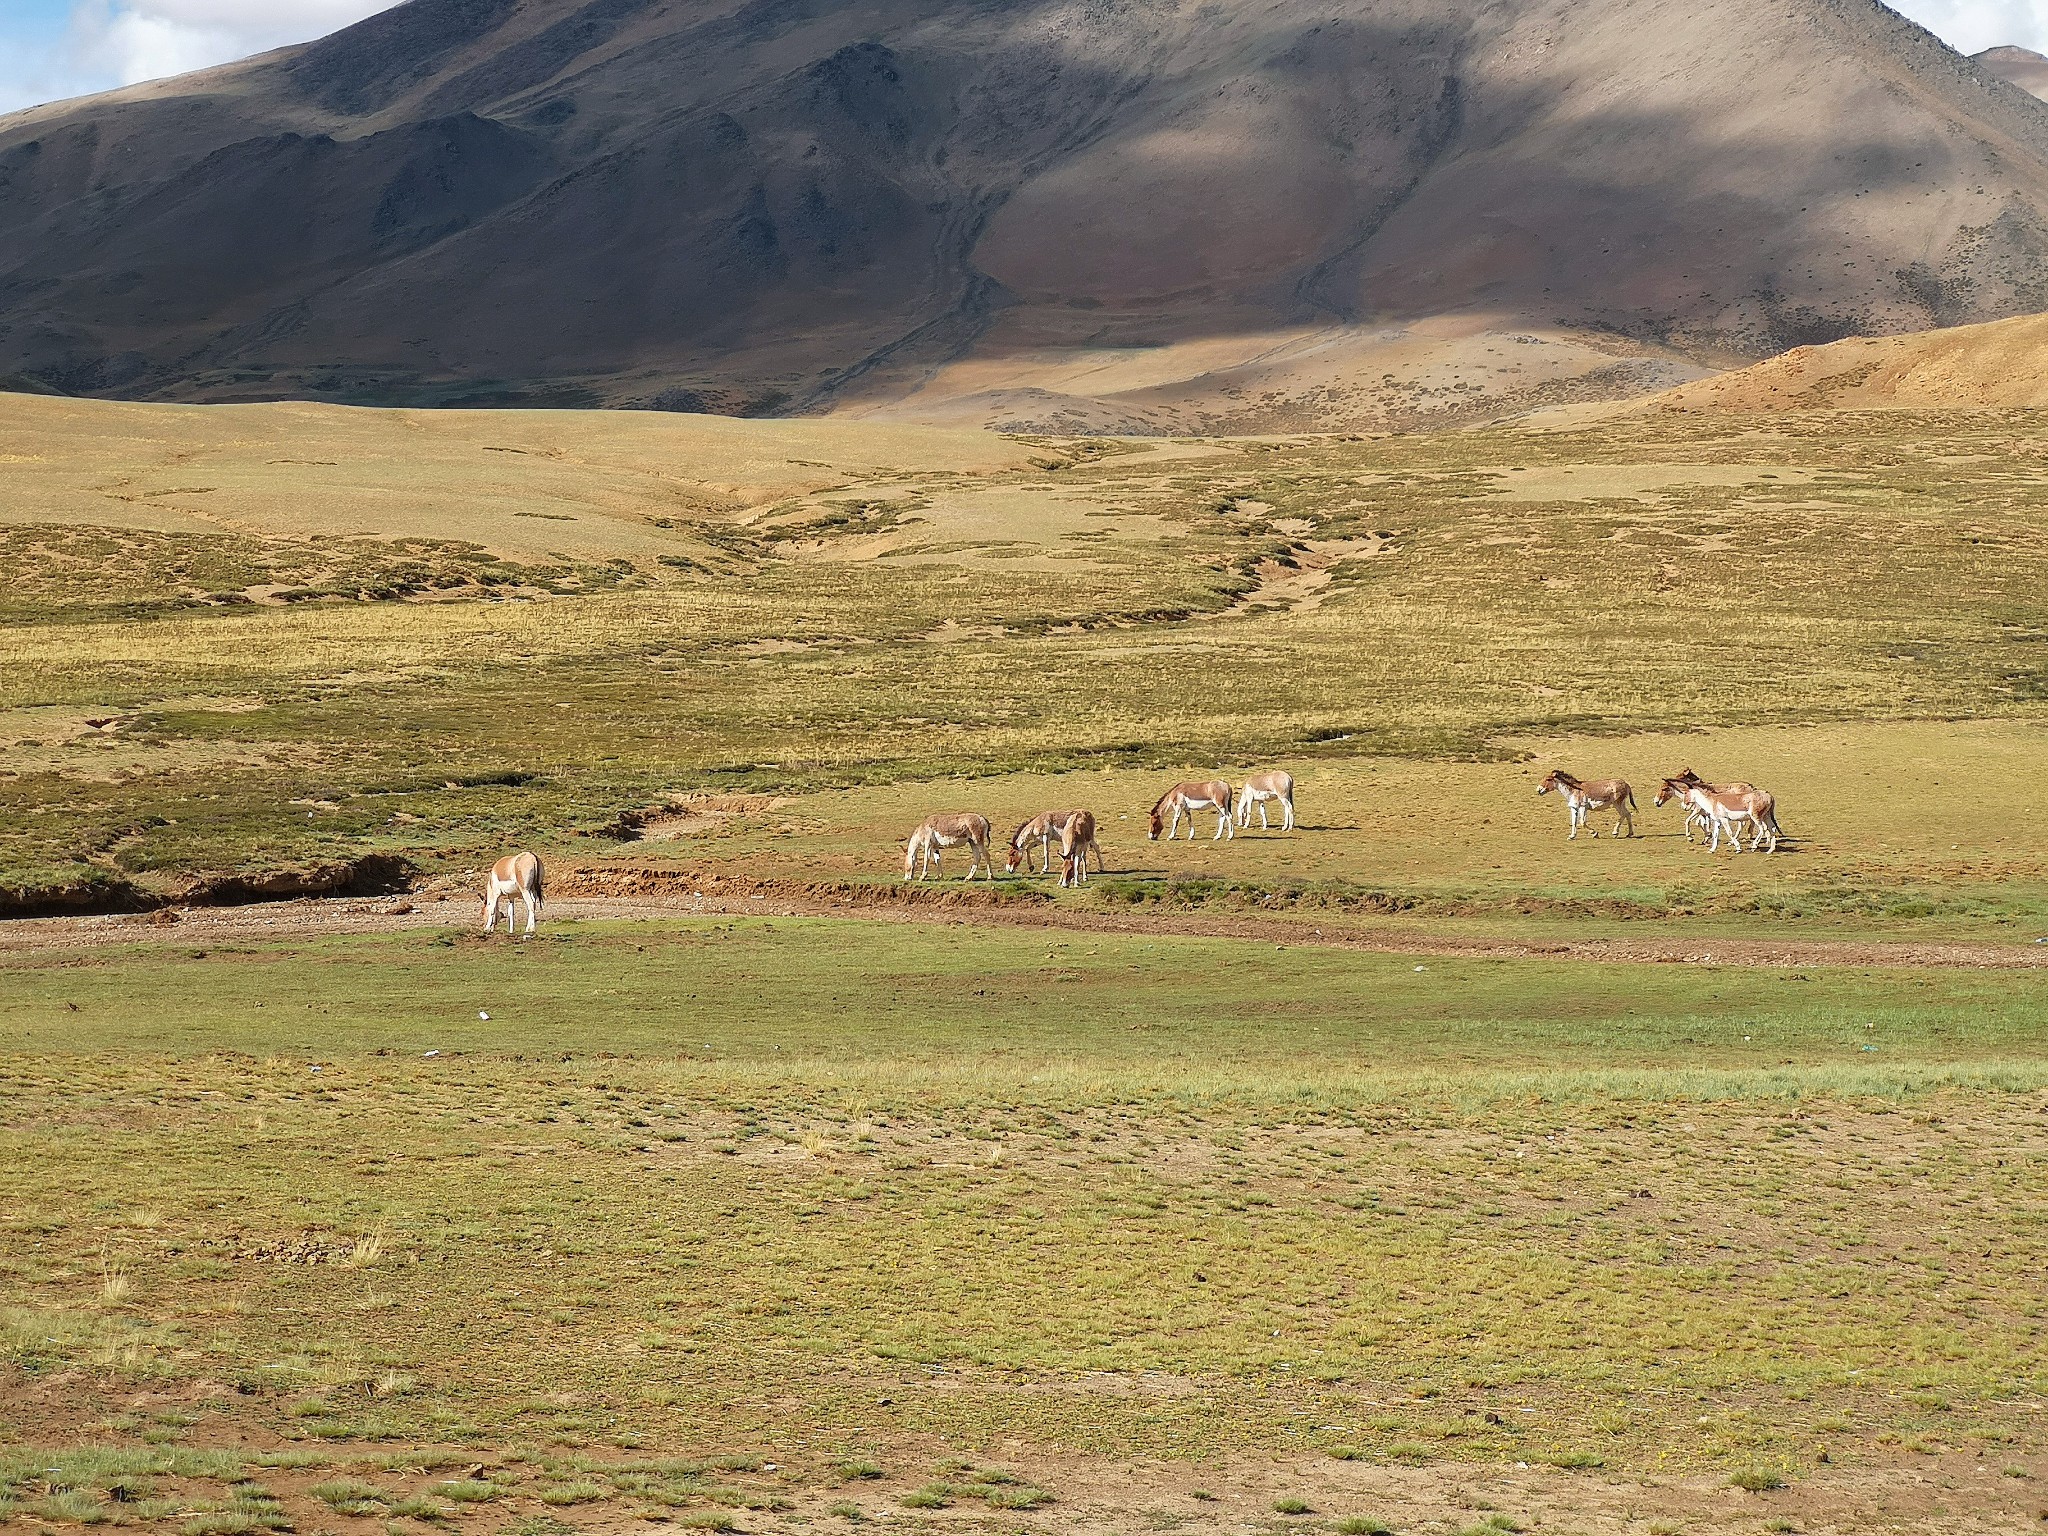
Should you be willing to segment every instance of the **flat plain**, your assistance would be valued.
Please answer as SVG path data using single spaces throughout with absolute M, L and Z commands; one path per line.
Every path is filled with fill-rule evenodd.
M 7 464 L 43 464 L 6 509 L 0 878 L 17 921 L 0 934 L 0 1187 L 5 1189 L 4 1515 L 45 1525 L 140 1524 L 186 1532 L 711 1529 L 1701 1531 L 2033 1528 L 2043 1502 L 2044 913 L 2042 424 L 2031 411 L 1720 415 L 1648 410 L 1422 437 L 1044 441 L 897 430 L 883 459 L 848 426 L 452 413 L 409 490 L 400 420 L 323 410 L 319 454 L 186 410 L 171 428 L 78 435 L 77 404 L 4 398 Z M 1077 894 L 1038 878 L 900 892 L 902 836 L 929 809 L 980 809 L 1007 827 L 1054 802 L 1095 807 L 1111 869 Z M 1300 779 L 1301 830 L 1149 844 L 1141 817 L 1172 778 L 1279 764 Z M 1793 844 L 1781 855 L 1704 853 L 1650 797 L 1680 766 L 1771 786 Z M 530 943 L 477 938 L 471 878 L 485 855 L 522 843 L 549 859 L 559 915 Z M 1636 782 L 1639 838 L 1574 840 L 1535 782 L 1552 765 Z M 204 904 L 298 890 L 331 900 L 221 911 Z

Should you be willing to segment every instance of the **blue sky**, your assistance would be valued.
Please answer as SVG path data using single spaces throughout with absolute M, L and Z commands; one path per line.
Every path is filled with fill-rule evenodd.
M 44 101 L 198 68 L 324 34 L 392 4 L 395 0 L 0 0 L 0 113 Z M 2000 43 L 2015 43 L 2048 52 L 2048 0 L 1896 0 L 1896 7 L 1967 52 Z

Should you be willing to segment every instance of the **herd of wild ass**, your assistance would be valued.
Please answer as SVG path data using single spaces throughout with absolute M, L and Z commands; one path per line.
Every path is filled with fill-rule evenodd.
M 1257 810 L 1262 829 L 1271 829 L 1267 806 L 1276 806 L 1282 832 L 1295 830 L 1294 780 L 1278 770 L 1254 774 L 1237 790 L 1224 779 L 1179 782 L 1159 798 L 1149 813 L 1148 840 L 1175 839 L 1185 816 L 1189 841 L 1195 839 L 1197 811 L 1212 810 L 1217 818 L 1212 841 L 1233 837 Z M 1781 836 L 1772 795 L 1747 783 L 1709 784 L 1688 768 L 1662 781 L 1653 806 L 1678 801 L 1684 810 L 1687 842 L 1704 834 L 1709 852 L 1718 850 L 1725 836 L 1734 851 L 1743 851 L 1743 831 L 1750 832 L 1749 850 L 1777 850 Z M 1044 811 L 1022 823 L 1007 841 L 1005 871 L 1028 870 L 1035 850 L 1041 874 L 1050 874 L 1053 845 L 1058 844 L 1062 887 L 1078 885 L 1104 868 L 1094 813 L 1080 808 Z M 980 872 L 994 880 L 992 823 L 978 813 L 938 813 L 927 818 L 911 833 L 904 859 L 904 881 L 939 874 L 943 850 L 965 847 L 970 857 L 966 880 Z M 1633 836 L 1636 805 L 1631 786 L 1621 779 L 1583 780 L 1559 769 L 1542 779 L 1536 794 L 1560 793 L 1568 810 L 1568 840 L 1583 830 L 1595 810 L 1616 813 L 1615 836 Z M 488 874 L 484 896 L 484 932 L 491 932 L 501 907 L 511 932 L 519 900 L 526 904 L 526 933 L 533 933 L 543 901 L 544 869 L 535 854 L 523 852 L 500 859 Z

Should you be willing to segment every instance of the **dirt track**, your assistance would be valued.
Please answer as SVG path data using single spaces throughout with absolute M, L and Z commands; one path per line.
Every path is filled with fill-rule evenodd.
M 1102 933 L 1190 936 L 1397 954 L 1700 965 L 2048 969 L 2048 944 L 2017 942 L 1727 938 L 1654 934 L 1558 939 L 1446 932 L 1363 924 L 1340 917 L 1287 917 L 1136 908 L 1113 910 L 1053 900 L 1043 884 L 876 886 L 703 876 L 691 870 L 596 867 L 561 871 L 552 880 L 548 912 L 553 919 L 651 919 L 691 915 L 822 916 L 927 923 L 967 923 Z M 168 908 L 146 914 L 30 919 L 0 923 L 0 951 L 67 949 L 195 939 L 272 938 L 471 926 L 479 916 L 474 895 L 451 881 L 400 897 L 307 899 L 225 907 Z

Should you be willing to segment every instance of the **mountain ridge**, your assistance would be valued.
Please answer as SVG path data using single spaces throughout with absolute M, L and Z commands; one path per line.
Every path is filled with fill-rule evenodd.
M 1515 401 L 1653 388 L 1801 343 L 2048 310 L 2048 108 L 1870 0 L 1424 4 L 1422 0 L 1269 0 L 1223 13 L 1169 0 L 1052 0 L 945 7 L 917 0 L 412 0 L 326 39 L 185 78 L 0 118 L 0 367 L 75 393 L 151 398 L 626 405 L 752 413 L 830 410 L 1141 431 L 1416 423 L 1487 415 Z

